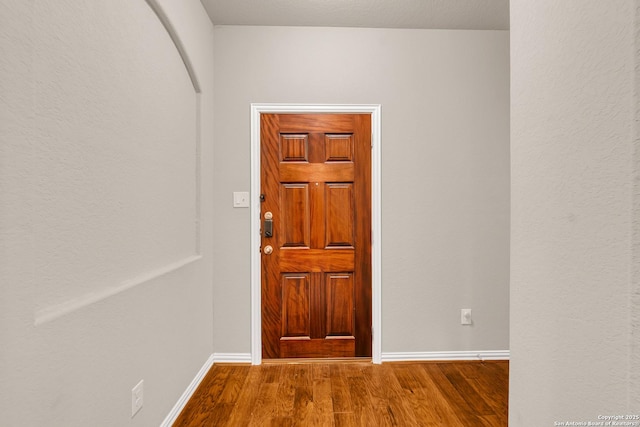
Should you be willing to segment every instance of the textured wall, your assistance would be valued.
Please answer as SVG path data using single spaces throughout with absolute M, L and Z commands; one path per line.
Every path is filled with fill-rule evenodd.
M 511 1 L 512 230 L 511 241 L 511 351 L 510 426 L 547 426 L 556 421 L 597 421 L 597 416 L 638 411 L 638 393 L 633 394 L 630 378 L 638 369 L 637 355 L 632 369 L 629 357 L 633 341 L 630 322 L 634 319 L 637 330 L 638 299 L 629 294 L 634 282 L 629 279 L 633 261 L 638 262 L 637 240 L 633 253 L 631 240 L 633 221 L 637 232 L 639 214 L 637 184 L 634 205 L 632 199 L 634 166 L 637 174 L 637 151 L 634 159 L 634 122 L 637 106 L 632 100 L 638 84 L 633 77 L 638 58 L 638 49 L 634 25 L 636 0 L 619 0 L 608 2 L 574 0 L 560 2 L 552 1 Z
M 634 48 L 635 56 L 635 133 L 633 162 L 634 184 L 634 206 L 633 223 L 634 237 L 633 244 L 632 289 L 631 313 L 632 325 L 632 340 L 631 381 L 629 409 L 640 408 L 640 308 L 640 261 L 640 213 L 640 177 L 640 1 L 635 1 L 635 44 Z
M 250 352 L 249 211 L 232 208 L 231 192 L 250 189 L 250 103 L 378 103 L 382 105 L 382 277 L 383 352 L 411 352 L 508 349 L 509 176 L 508 121 L 508 32 L 492 32 L 270 27 L 218 27 L 215 31 L 215 200 L 215 234 L 218 241 L 215 258 L 216 278 L 214 293 L 215 352 Z M 476 323 L 471 327 L 461 327 L 459 309 L 472 308 Z
M 1 411 L 2 424 L 31 426 L 158 425 L 212 351 L 211 274 L 211 227 L 210 168 L 203 168 L 201 198 L 198 161 L 210 166 L 212 151 L 212 26 L 199 2 L 162 1 L 163 9 L 190 57 L 203 91 L 199 98 L 176 45 L 154 11 L 144 0 L 28 2 L 7 0 L 0 1 L 1 139 L 0 275 Z M 141 379 L 145 379 L 145 406 L 131 421 L 130 390 Z M 198 121 L 199 110 L 206 120 Z M 200 208 L 204 219 L 199 225 Z

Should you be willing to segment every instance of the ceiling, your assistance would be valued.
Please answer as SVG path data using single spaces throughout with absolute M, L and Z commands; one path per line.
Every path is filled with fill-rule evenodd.
M 509 0 L 201 0 L 213 23 L 217 25 L 307 26 L 390 28 L 505 30 L 509 30 Z

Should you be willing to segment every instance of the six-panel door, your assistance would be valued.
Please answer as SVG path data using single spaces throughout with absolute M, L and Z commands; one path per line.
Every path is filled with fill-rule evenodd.
M 369 114 L 262 114 L 261 119 L 261 186 L 264 197 L 261 208 L 262 221 L 267 211 L 272 213 L 272 237 L 262 236 L 262 341 L 264 358 L 310 357 L 371 357 L 371 120 Z M 274 249 L 268 255 L 264 249 L 268 245 Z

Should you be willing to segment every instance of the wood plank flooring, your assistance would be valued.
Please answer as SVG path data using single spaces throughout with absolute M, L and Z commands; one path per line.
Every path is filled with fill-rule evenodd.
M 265 363 L 259 366 L 217 364 L 212 367 L 176 421 L 173 427 L 218 426 L 340 426 L 405 426 L 490 427 L 507 426 L 508 378 L 508 361 L 462 362 L 420 362 L 386 363 L 379 365 L 358 361 L 323 362 L 302 361 L 289 363 Z

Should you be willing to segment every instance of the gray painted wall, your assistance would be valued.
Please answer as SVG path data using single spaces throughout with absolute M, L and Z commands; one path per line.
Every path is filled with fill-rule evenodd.
M 635 122 L 633 168 L 634 179 L 633 196 L 634 203 L 633 220 L 633 227 L 632 270 L 633 274 L 631 284 L 631 311 L 632 333 L 631 343 L 632 347 L 631 372 L 630 400 L 629 408 L 640 408 L 640 310 L 636 308 L 640 307 L 640 214 L 640 159 L 640 2 L 635 1 L 635 43 L 634 47 L 635 53 L 635 89 L 634 93 L 635 99 Z
M 183 43 L 201 86 L 201 126 L 198 130 L 196 93 L 179 52 L 155 13 L 144 0 L 30 2 L 7 0 L 0 1 L 0 100 L 0 200 L 0 424 L 20 426 L 144 426 L 159 425 L 212 352 L 212 200 L 211 196 L 213 28 L 199 1 L 159 1 Z M 141 380 L 145 381 L 143 409 L 131 420 L 131 388 Z M 202 194 L 197 195 L 197 155 L 202 163 Z M 197 229 L 198 206 L 203 218 Z M 202 144 L 198 151 L 196 138 L 200 133 Z M 196 261 L 199 240 L 202 259 Z
M 250 353 L 250 261 L 249 210 L 232 208 L 232 191 L 248 191 L 250 184 L 250 103 L 373 103 L 382 105 L 382 279 L 383 353 L 509 349 L 509 33 L 504 31 L 455 31 L 219 26 L 215 28 L 215 85 L 214 228 L 215 232 L 214 333 L 215 353 Z M 460 308 L 472 308 L 475 324 L 468 328 L 460 325 Z
M 638 91 L 640 54 L 638 32 L 638 0 L 534 2 L 511 1 L 511 97 L 512 209 L 510 426 L 544 426 L 567 421 L 598 421 L 598 415 L 639 414 L 640 400 L 637 378 L 640 367 L 638 355 L 639 270 L 638 229 L 640 218 L 638 167 Z

